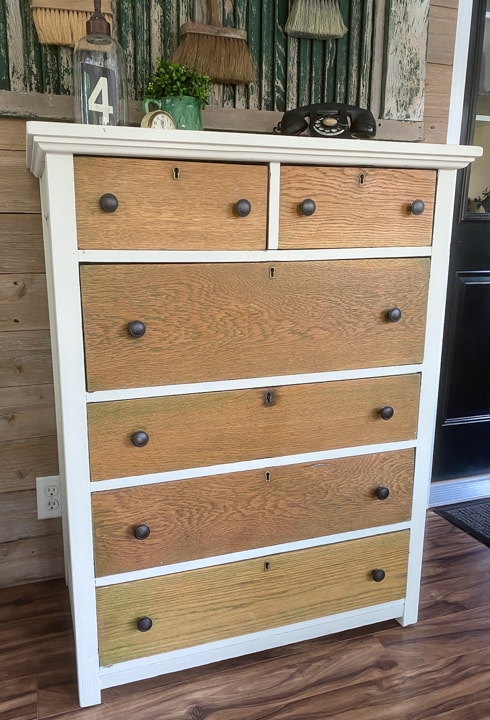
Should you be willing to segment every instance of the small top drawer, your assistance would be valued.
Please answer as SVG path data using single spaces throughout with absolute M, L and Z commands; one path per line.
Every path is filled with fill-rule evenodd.
M 184 161 L 113 158 L 75 157 L 74 162 L 78 245 L 81 249 L 262 250 L 266 248 L 267 222 L 268 166 Z
M 302 166 L 282 166 L 281 174 L 279 248 L 285 249 L 356 247 L 427 246 L 431 244 L 436 172 L 431 170 L 420 170 L 373 168 Z

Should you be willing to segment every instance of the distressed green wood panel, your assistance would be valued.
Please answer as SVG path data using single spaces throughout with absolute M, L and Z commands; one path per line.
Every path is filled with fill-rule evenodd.
M 8 65 L 8 54 L 7 31 L 6 6 L 3 2 L 0 5 L 0 48 L 4 48 L 0 53 L 0 89 L 5 90 L 9 90 L 10 88 Z
M 22 21 L 22 11 L 20 0 L 6 0 L 5 7 L 7 31 L 7 47 L 5 48 L 8 58 L 9 90 L 18 91 L 27 89 L 26 84 L 24 54 L 25 42 L 24 35 L 25 33 Z
M 46 48 L 38 43 L 37 35 L 31 21 L 30 12 L 29 0 L 21 0 L 22 25 L 24 33 L 24 43 L 23 47 L 24 55 L 24 62 L 25 84 L 27 91 L 36 92 L 48 92 L 52 82 L 48 72 L 49 63 L 43 63 L 43 56 L 51 55 L 51 48 Z
M 363 0 L 351 0 L 350 25 L 350 29 L 348 35 L 349 40 L 348 59 L 347 98 L 348 104 L 358 104 L 360 73 L 361 75 L 360 60 L 361 36 L 362 29 L 363 9 Z
M 275 3 L 275 14 L 273 23 L 275 58 L 275 62 L 273 66 L 275 75 L 274 82 L 274 108 L 280 111 L 284 111 L 286 107 L 287 75 L 287 38 L 284 32 L 284 27 L 287 20 L 288 10 L 286 3 Z
M 375 16 L 374 18 L 375 9 L 374 0 L 367 0 L 364 4 L 362 24 L 360 32 L 361 36 L 360 67 L 363 71 L 359 73 L 359 85 L 358 102 L 361 107 L 366 107 L 369 103 L 370 97 L 371 75 L 371 66 L 374 59 L 374 30 Z
M 350 30 L 342 39 L 320 41 L 287 37 L 284 30 L 292 0 L 219 0 L 220 18 L 225 26 L 244 28 L 247 32 L 249 46 L 256 68 L 256 81 L 249 86 L 216 86 L 210 103 L 227 107 L 283 111 L 288 108 L 317 102 L 332 101 L 370 106 L 373 53 L 374 14 L 378 0 L 338 0 L 344 20 Z M 179 25 L 189 20 L 207 22 L 206 0 L 113 0 L 113 33 L 124 48 L 127 63 L 129 96 L 134 99 L 141 99 L 147 75 L 159 57 L 170 57 L 179 42 Z M 31 19 L 29 0 L 2 0 L 0 10 L 0 89 L 68 95 L 72 90 L 72 49 L 40 45 Z M 424 69 L 414 61 L 423 43 L 421 30 L 429 0 L 387 0 L 389 25 L 387 55 L 395 55 L 388 63 L 389 85 L 384 95 L 384 117 L 397 118 L 415 101 L 420 84 L 415 76 Z M 405 89 L 405 74 L 400 75 L 401 52 L 395 53 L 397 46 L 405 50 L 414 45 L 412 37 L 415 24 L 418 28 L 416 43 L 410 58 L 414 88 Z

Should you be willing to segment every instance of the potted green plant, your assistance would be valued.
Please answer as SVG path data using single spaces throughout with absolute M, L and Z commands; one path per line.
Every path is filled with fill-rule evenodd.
M 168 112 L 173 118 L 177 128 L 184 129 L 202 129 L 201 109 L 207 102 L 212 86 L 209 76 L 198 71 L 184 64 L 174 63 L 160 58 L 157 62 L 155 68 L 148 78 L 145 85 L 143 107 L 147 114 L 153 107 Z

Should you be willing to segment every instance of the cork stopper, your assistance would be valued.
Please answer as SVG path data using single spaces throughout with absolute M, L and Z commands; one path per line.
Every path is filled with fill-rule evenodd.
M 86 24 L 87 35 L 100 34 L 110 36 L 110 25 L 105 18 L 101 11 L 101 0 L 94 0 L 94 12 Z

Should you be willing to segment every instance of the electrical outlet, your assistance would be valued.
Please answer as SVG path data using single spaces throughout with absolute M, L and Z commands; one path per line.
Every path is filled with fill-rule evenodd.
M 60 480 L 59 476 L 49 476 L 45 477 L 40 477 L 36 478 L 37 507 L 38 519 L 47 519 L 61 516 L 61 495 Z

